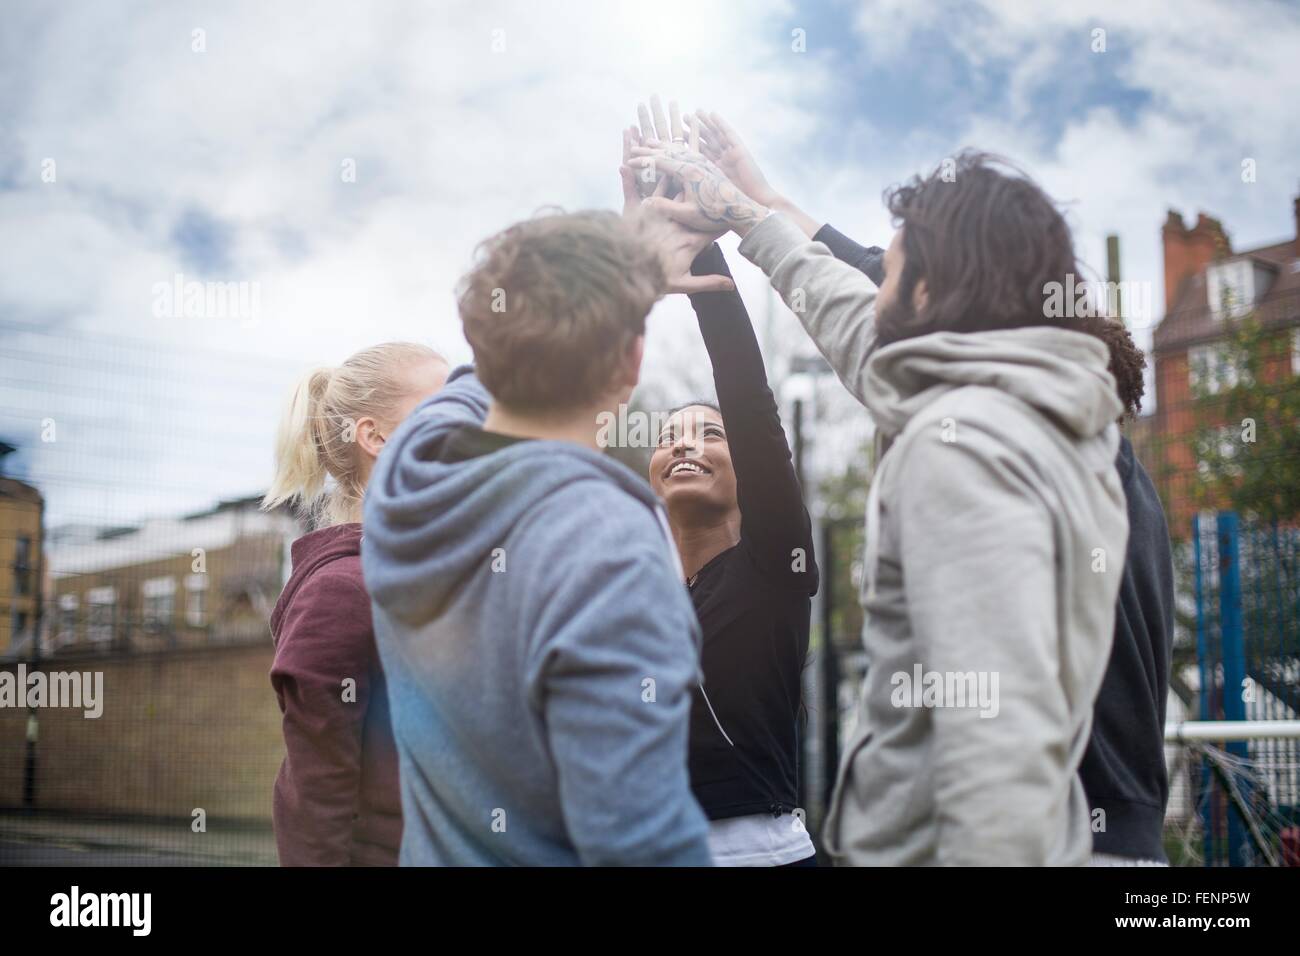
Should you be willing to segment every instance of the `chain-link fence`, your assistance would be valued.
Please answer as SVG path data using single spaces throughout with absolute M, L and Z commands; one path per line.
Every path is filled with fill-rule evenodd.
M 1195 719 L 1248 724 L 1296 720 L 1300 700 L 1300 531 L 1273 523 L 1243 522 L 1233 511 L 1194 517 L 1196 669 L 1192 672 L 1197 693 Z M 1267 736 L 1267 726 L 1251 739 L 1230 739 L 1221 745 L 1200 743 L 1179 754 L 1180 791 L 1184 801 L 1177 822 L 1179 852 L 1189 859 L 1211 865 L 1300 865 L 1300 739 Z
M 271 786 L 282 755 L 278 708 L 268 679 L 272 650 L 267 621 L 286 574 L 288 545 L 301 529 L 290 514 L 260 512 L 257 493 L 269 475 L 271 436 L 286 389 L 299 369 L 292 365 L 62 329 L 5 324 L 0 326 L 0 451 L 0 696 L 0 804 L 0 857 L 23 862 L 275 862 L 269 826 Z

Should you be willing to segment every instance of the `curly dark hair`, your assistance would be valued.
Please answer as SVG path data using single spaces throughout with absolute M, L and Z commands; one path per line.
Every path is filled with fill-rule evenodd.
M 1124 406 L 1127 417 L 1136 418 L 1141 408 L 1141 402 L 1145 391 L 1144 370 L 1147 363 L 1145 354 L 1136 344 L 1129 331 L 1120 319 L 1106 319 L 1099 322 L 1095 333 L 1108 347 L 1110 354 L 1109 370 L 1115 379 L 1117 392 Z

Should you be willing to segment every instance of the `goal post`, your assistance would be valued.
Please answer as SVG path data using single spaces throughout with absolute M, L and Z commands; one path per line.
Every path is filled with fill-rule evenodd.
M 1300 866 L 1300 720 L 1230 720 L 1169 722 L 1165 728 L 1171 792 L 1165 820 L 1166 851 L 1174 862 L 1184 865 Z

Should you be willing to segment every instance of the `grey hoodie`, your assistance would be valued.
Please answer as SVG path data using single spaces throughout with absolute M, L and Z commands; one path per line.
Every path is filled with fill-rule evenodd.
M 1103 342 L 1088 335 L 1046 326 L 970 334 L 936 333 L 877 348 L 873 283 L 777 214 L 752 229 L 739 250 L 766 271 L 848 389 L 864 403 L 888 445 L 869 493 L 862 596 L 868 667 L 855 731 L 847 744 L 825 833 L 827 847 L 839 862 L 867 865 L 964 864 L 1083 864 L 1092 848 L 1088 803 L 1076 771 L 1088 742 L 1093 706 L 1108 660 L 1128 530 L 1123 490 L 1114 465 L 1121 411 Z
M 708 865 L 706 820 L 690 792 L 686 761 L 690 687 L 699 680 L 699 628 L 657 500 L 647 485 L 619 463 L 569 442 L 523 441 L 467 461 L 438 462 L 441 445 L 458 427 L 482 423 L 490 399 L 476 378 L 460 373 L 395 431 L 377 463 L 366 494 L 362 556 L 398 745 L 405 824 L 399 861 L 404 865 L 552 865 L 673 864 Z

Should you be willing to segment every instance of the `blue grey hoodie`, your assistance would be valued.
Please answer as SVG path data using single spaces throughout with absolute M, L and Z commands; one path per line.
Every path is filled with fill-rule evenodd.
M 490 397 L 470 371 L 459 369 L 441 392 L 423 404 L 394 432 L 371 477 L 366 496 L 362 556 L 398 747 L 405 823 L 400 856 L 401 865 L 708 865 L 707 824 L 689 789 L 686 755 L 691 686 L 699 680 L 699 629 L 659 505 L 650 488 L 619 463 L 575 444 L 529 439 L 463 462 L 438 462 L 441 445 L 463 425 L 482 425 Z

